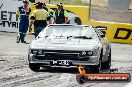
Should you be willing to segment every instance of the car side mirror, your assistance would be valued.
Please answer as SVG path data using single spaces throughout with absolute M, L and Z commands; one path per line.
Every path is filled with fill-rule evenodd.
M 103 34 L 99 36 L 103 37 L 101 38 L 105 37 L 105 34 Z
M 45 36 L 46 39 L 48 36 Z

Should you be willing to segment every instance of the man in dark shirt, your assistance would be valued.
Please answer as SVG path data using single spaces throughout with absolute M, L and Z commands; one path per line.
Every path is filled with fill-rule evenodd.
M 68 22 L 68 12 L 64 9 L 63 8 L 63 4 L 62 3 L 58 3 L 58 5 L 57 3 L 58 9 L 56 9 L 53 15 L 54 19 L 54 22 L 57 24 L 67 24 Z

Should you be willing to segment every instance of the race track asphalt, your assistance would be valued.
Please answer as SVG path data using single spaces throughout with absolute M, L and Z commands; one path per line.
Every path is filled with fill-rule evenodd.
M 46 70 L 39 72 L 34 72 L 29 69 L 28 64 L 27 56 L 29 44 L 17 43 L 16 42 L 16 38 L 17 34 L 16 33 L 12 33 L 0 32 L 0 87 L 132 87 L 132 81 L 128 82 L 88 82 L 82 85 L 78 84 L 76 80 L 76 76 L 77 70 L 75 69 L 52 69 Z M 116 73 L 128 73 L 132 74 L 132 45 L 128 44 L 111 43 L 112 49 L 112 63 L 111 70 L 106 71 L 102 71 L 102 72 L 107 73 L 107 72 Z M 34 37 L 30 35 L 27 35 L 26 39 L 30 44 Z

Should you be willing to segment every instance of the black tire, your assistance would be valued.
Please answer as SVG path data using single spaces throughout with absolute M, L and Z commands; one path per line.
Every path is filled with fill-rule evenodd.
M 99 60 L 99 64 L 91 67 L 91 70 L 90 68 L 91 73 L 100 73 L 100 69 L 102 69 L 102 62 L 103 50 L 101 50 L 100 59 Z
M 111 49 L 109 53 L 108 60 L 106 62 L 102 62 L 101 70 L 102 69 L 110 69 L 111 63 Z
M 78 74 L 76 77 L 76 79 L 79 84 L 83 84 L 86 83 L 87 79 L 84 75 L 82 75 Z
M 37 72 L 38 72 L 40 68 L 37 64 L 33 64 L 29 63 L 29 67 L 32 71 Z

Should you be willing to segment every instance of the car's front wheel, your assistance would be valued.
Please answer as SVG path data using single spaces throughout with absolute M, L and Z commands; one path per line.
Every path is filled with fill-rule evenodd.
M 101 69 L 110 69 L 111 63 L 111 49 L 108 56 L 108 60 L 106 62 L 102 62 L 102 66 Z
M 29 67 L 32 71 L 37 72 L 38 72 L 40 68 L 37 64 L 33 64 L 29 63 Z
M 99 64 L 91 67 L 91 69 L 90 69 L 92 73 L 100 73 L 100 69 L 102 69 L 102 63 L 103 51 L 101 51 L 99 62 Z

